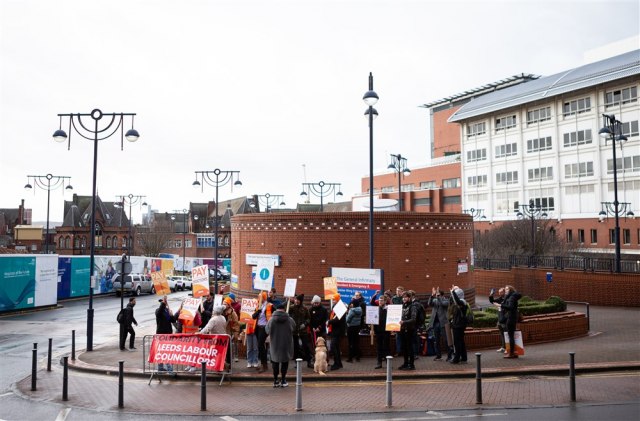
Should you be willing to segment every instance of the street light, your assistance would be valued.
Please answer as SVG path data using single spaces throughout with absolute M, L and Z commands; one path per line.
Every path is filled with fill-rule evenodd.
M 462 213 L 468 214 L 473 217 L 472 218 L 474 221 L 479 220 L 483 220 L 487 218 L 484 214 L 484 209 L 479 209 L 471 208 L 469 209 L 464 209 L 463 208 Z
M 121 142 L 121 150 L 123 150 L 124 138 L 131 142 L 138 141 L 139 133 L 133 127 L 135 113 L 104 113 L 99 109 L 95 109 L 88 113 L 58 114 L 60 121 L 59 129 L 54 132 L 53 137 L 55 141 L 60 142 L 68 141 L 68 151 L 70 148 L 71 132 L 75 131 L 79 136 L 94 142 L 93 166 L 92 201 L 91 224 L 90 269 L 89 307 L 87 311 L 87 351 L 93 351 L 93 319 L 94 315 L 93 304 L 93 287 L 95 283 L 94 266 L 95 256 L 95 230 L 97 168 L 98 152 L 98 142 L 113 136 L 120 128 Z M 69 136 L 62 128 L 62 117 L 67 117 L 69 121 Z M 131 117 L 131 128 L 124 134 L 124 117 Z M 83 120 L 89 117 L 94 121 L 94 127 L 87 126 Z M 107 117 L 101 128 L 100 123 L 104 116 Z
M 218 208 L 219 203 L 218 198 L 219 187 L 222 187 L 232 182 L 236 186 L 240 186 L 243 184 L 239 179 L 239 171 L 233 170 L 228 170 L 224 171 L 217 168 L 211 171 L 196 171 L 196 180 L 191 184 L 195 187 L 201 186 L 201 192 L 206 184 L 215 187 L 215 210 L 214 233 L 215 238 L 214 243 L 214 282 L 215 294 L 218 294 L 218 229 L 219 225 Z M 203 182 L 201 183 L 198 179 L 198 175 Z M 235 175 L 236 180 L 234 183 L 233 181 Z
M 397 174 L 398 178 L 398 191 L 399 211 L 403 211 L 403 203 L 401 191 L 401 181 L 403 174 L 406 178 L 411 172 L 407 165 L 407 158 L 403 157 L 399 154 L 395 155 L 391 153 L 392 162 L 388 165 L 388 169 L 392 169 Z
M 284 197 L 283 195 L 272 195 L 269 193 L 262 195 L 257 195 L 259 202 L 265 206 L 265 213 L 269 213 L 273 204 L 275 204 L 279 202 L 279 206 L 285 206 Z M 255 203 L 251 202 L 249 205 L 255 207 Z
M 315 183 L 302 183 L 303 189 L 299 196 L 307 196 L 310 194 L 320 198 L 320 211 L 323 212 L 323 198 L 328 196 L 334 193 L 334 202 L 335 200 L 335 196 L 343 196 L 340 183 L 327 183 L 322 181 Z
M 51 174 L 46 175 L 28 175 L 28 182 L 25 186 L 25 189 L 30 190 L 35 186 L 39 188 L 47 190 L 47 214 L 46 221 L 45 244 L 45 253 L 49 255 L 49 244 L 48 237 L 49 233 L 50 195 L 50 190 L 62 187 L 66 190 L 71 190 L 74 188 L 69 184 L 70 176 L 55 176 Z M 64 187 L 66 181 L 68 186 Z M 33 185 L 29 183 L 33 181 Z
M 532 256 L 536 255 L 535 246 L 535 218 L 545 218 L 548 216 L 546 212 L 545 213 L 540 205 L 535 205 L 533 200 L 531 199 L 528 205 L 519 205 L 521 210 L 516 214 L 519 219 L 531 218 L 531 248 Z
M 369 266 L 372 270 L 374 266 L 374 212 L 373 195 L 374 191 L 373 172 L 373 120 L 377 117 L 378 113 L 373 107 L 377 102 L 379 98 L 377 94 L 373 89 L 373 77 L 370 71 L 369 78 L 369 90 L 363 95 L 363 100 L 368 107 L 364 114 L 368 118 L 369 126 L 369 257 L 370 255 Z M 383 285 L 381 285 L 381 290 L 384 290 Z
M 133 244 L 135 244 L 132 239 L 132 205 L 137 204 L 141 202 L 141 206 L 148 206 L 147 202 L 143 200 L 146 196 L 142 195 L 137 195 L 130 194 L 126 195 L 118 195 L 117 197 L 122 198 L 120 203 L 124 209 L 125 204 L 129 204 L 129 226 L 127 244 L 127 253 L 130 257 L 132 255 L 131 246 Z
M 182 241 L 183 247 L 183 260 L 182 271 L 184 276 L 185 268 L 186 246 L 186 242 L 187 220 L 187 215 L 190 211 L 186 209 L 181 210 L 183 211 L 178 210 L 174 211 L 174 215 L 171 215 L 171 220 L 175 222 L 177 219 L 177 214 L 182 213 L 183 215 L 183 243 Z
M 599 134 L 605 141 L 612 140 L 614 192 L 614 202 L 601 202 L 603 209 L 599 214 L 602 218 L 605 209 L 614 215 L 615 219 L 615 273 L 621 273 L 621 245 L 620 232 L 619 217 L 627 209 L 628 203 L 619 203 L 618 198 L 617 169 L 616 146 L 616 141 L 622 142 L 627 141 L 627 137 L 622 132 L 622 123 L 612 115 L 602 114 L 603 118 L 604 127 L 599 130 Z M 630 216 L 634 216 L 632 211 Z M 623 205 L 621 209 L 620 205 Z

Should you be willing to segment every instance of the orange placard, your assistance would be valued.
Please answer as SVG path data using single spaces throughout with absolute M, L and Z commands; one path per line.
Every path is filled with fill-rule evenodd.
M 151 276 L 154 286 L 157 295 L 163 296 L 171 293 L 168 283 L 165 276 L 165 272 L 159 271 L 157 272 L 151 272 L 150 276 Z
M 325 277 L 323 278 L 324 284 L 324 298 L 327 300 L 331 300 L 334 296 L 334 295 L 338 293 L 337 286 L 337 278 L 335 277 Z
M 197 312 L 201 302 L 201 298 L 184 298 L 182 308 L 180 312 L 179 319 L 184 320 L 193 320 L 196 312 Z
M 247 323 L 253 320 L 252 316 L 258 306 L 258 299 L 242 298 L 241 303 L 241 308 L 240 317 L 239 321 L 243 323 Z

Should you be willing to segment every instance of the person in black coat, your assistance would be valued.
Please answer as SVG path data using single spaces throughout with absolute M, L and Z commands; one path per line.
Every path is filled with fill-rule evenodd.
M 498 297 L 494 297 L 495 290 L 491 289 L 489 297 L 489 302 L 498 308 L 498 317 L 497 328 L 498 328 L 501 340 L 501 348 L 496 351 L 499 352 L 506 353 L 506 347 L 504 335 L 506 331 L 506 316 L 502 310 L 501 305 L 505 299 L 505 288 L 499 288 L 498 293 Z
M 518 302 L 522 295 L 516 291 L 513 286 L 508 285 L 504 288 L 506 293 L 504 301 L 501 305 L 501 309 L 504 314 L 506 320 L 505 323 L 509 339 L 509 354 L 504 356 L 504 358 L 519 358 L 515 352 L 515 340 L 514 336 L 518 319 Z
M 401 370 L 415 370 L 414 360 L 415 360 L 414 348 L 413 344 L 417 326 L 416 322 L 417 316 L 417 311 L 416 307 L 413 303 L 413 294 L 406 290 L 403 294 L 402 314 L 400 324 L 401 327 L 400 334 L 403 352 L 404 360 L 403 364 L 398 368 Z
M 378 324 L 374 326 L 374 332 L 376 337 L 377 353 L 377 363 L 375 369 L 382 369 L 382 361 L 386 360 L 386 356 L 389 355 L 389 350 L 390 332 L 386 331 L 387 307 L 388 300 L 390 301 L 386 295 L 383 295 L 377 300 L 377 292 L 371 299 L 371 305 L 377 304 L 379 309 L 379 317 Z
M 130 338 L 129 347 L 130 350 L 135 350 L 135 332 L 132 326 L 132 324 L 138 325 L 136 320 L 134 316 L 134 312 L 133 308 L 136 303 L 135 297 L 131 297 L 127 306 L 123 310 L 123 316 L 122 320 L 120 324 L 120 350 L 125 350 L 125 346 L 127 334 L 130 334 Z
M 334 361 L 330 367 L 331 371 L 343 368 L 341 360 L 340 341 L 345 336 L 346 328 L 346 317 L 338 318 L 332 310 L 328 321 L 331 339 L 330 350 L 333 355 Z M 335 293 L 334 298 L 336 302 L 340 300 L 340 295 Z
M 155 311 L 156 321 L 156 334 L 173 334 L 173 327 L 172 323 L 175 321 L 175 317 L 171 312 L 169 308 L 166 295 L 161 299 L 159 299 L 160 305 Z

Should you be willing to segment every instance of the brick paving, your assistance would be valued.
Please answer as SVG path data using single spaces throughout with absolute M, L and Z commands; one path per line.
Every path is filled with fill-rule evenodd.
M 640 331 L 637 327 L 640 309 L 591 307 L 591 334 L 587 337 L 553 343 L 525 346 L 527 356 L 516 360 L 505 360 L 492 349 L 482 351 L 483 391 L 483 407 L 497 407 L 569 404 L 568 352 L 575 352 L 578 372 L 576 387 L 579 403 L 637 401 L 640 397 Z M 314 375 L 310 369 L 303 367 L 303 406 L 305 413 L 336 413 L 465 408 L 476 408 L 475 356 L 470 352 L 468 365 L 453 365 L 443 362 L 435 362 L 432 357 L 419 357 L 416 372 L 401 372 L 396 369 L 402 362 L 394 359 L 393 408 L 385 408 L 385 370 L 373 370 L 374 360 L 364 358 L 358 363 L 344 363 L 344 369 L 322 376 Z M 117 411 L 117 360 L 125 360 L 125 412 L 143 413 L 200 414 L 200 375 L 179 374 L 177 379 L 163 378 L 148 385 L 148 375 L 142 374 L 142 352 L 119 351 L 115 338 L 91 352 L 79 353 L 69 372 L 69 405 L 102 411 Z M 245 368 L 246 362 L 242 359 L 233 366 L 232 380 L 219 387 L 215 377 L 209 381 L 207 391 L 208 414 L 249 415 L 295 413 L 295 368 L 290 373 L 288 389 L 273 389 L 271 375 Z M 61 403 L 62 370 L 59 365 L 52 372 L 38 371 L 38 391 L 30 392 L 30 376 L 15 384 L 15 390 L 26 398 Z

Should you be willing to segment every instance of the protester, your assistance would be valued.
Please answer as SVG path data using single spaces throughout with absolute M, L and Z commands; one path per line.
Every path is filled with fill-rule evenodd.
M 468 305 L 464 299 L 464 291 L 457 286 L 453 285 L 450 291 L 452 301 L 449 306 L 448 311 L 448 316 L 453 335 L 454 351 L 454 355 L 450 362 L 451 364 L 466 363 L 467 361 L 467 354 L 464 335 L 465 330 L 467 326 L 467 320 L 466 316 Z
M 296 322 L 296 327 L 293 334 L 294 352 L 294 359 L 300 358 L 307 362 L 307 368 L 313 368 L 312 360 L 312 350 L 309 336 L 310 316 L 310 312 L 303 304 L 304 298 L 304 294 L 300 294 L 294 298 L 294 304 L 289 307 L 289 316 Z
M 239 319 L 240 316 L 241 310 L 241 303 L 236 300 L 236 297 L 234 293 L 230 293 L 226 296 L 232 300 L 231 306 L 234 310 Z
M 489 302 L 498 308 L 498 316 L 497 327 L 499 331 L 501 342 L 501 348 L 495 352 L 502 353 L 506 352 L 506 347 L 504 334 L 506 331 L 506 317 L 505 313 L 502 309 L 501 305 L 505 299 L 505 288 L 499 288 L 497 298 L 494 297 L 495 293 L 495 289 L 491 289 L 489 297 Z
M 402 314 L 400 322 L 400 334 L 404 360 L 403 364 L 398 368 L 401 370 L 415 370 L 415 366 L 414 362 L 415 358 L 413 344 L 416 327 L 417 310 L 412 301 L 413 297 L 412 293 L 406 290 L 403 294 Z
M 256 334 L 258 342 L 258 349 L 261 365 L 258 370 L 260 374 L 268 369 L 267 362 L 266 340 L 268 335 L 266 332 L 266 326 L 272 315 L 274 307 L 272 303 L 268 301 L 267 293 L 263 291 L 258 295 L 259 302 L 258 307 L 251 317 L 257 321 L 256 326 Z
M 136 297 L 131 297 L 128 304 L 123 310 L 123 315 L 122 320 L 120 323 L 120 350 L 125 350 L 125 346 L 127 335 L 128 333 L 130 335 L 129 348 L 131 351 L 135 350 L 135 332 L 132 326 L 132 324 L 138 325 L 136 320 L 134 316 L 134 307 L 136 303 Z
M 414 290 L 409 290 L 412 298 L 411 301 L 412 306 L 416 309 L 416 321 L 412 341 L 414 360 L 418 360 L 420 352 L 420 345 L 419 330 L 424 329 L 424 325 L 426 318 L 425 309 L 421 302 L 417 299 L 417 295 Z
M 284 311 L 285 307 L 282 303 L 277 306 L 276 310 L 268 322 L 265 329 L 270 338 L 270 356 L 272 364 L 274 381 L 273 387 L 288 387 L 286 376 L 289 362 L 293 356 L 293 336 L 296 326 L 295 321 Z M 281 380 L 278 379 L 279 375 Z
M 317 337 L 325 337 L 327 332 L 326 327 L 329 315 L 327 310 L 321 303 L 321 299 L 317 294 L 311 299 L 312 306 L 310 310 L 310 324 L 312 332 L 312 340 L 314 347 Z
M 205 297 L 205 300 L 202 304 L 202 317 L 201 326 L 206 326 L 212 315 L 213 305 L 213 296 L 210 294 Z
M 347 362 L 353 362 L 354 357 L 359 362 L 361 355 L 359 344 L 359 334 L 361 327 L 363 315 L 363 311 L 361 305 L 362 297 L 360 292 L 356 292 L 354 297 L 350 303 L 348 308 L 349 308 L 346 318 L 348 346 L 348 355 Z
M 227 321 L 222 314 L 224 310 L 223 306 L 218 305 L 218 306 L 213 307 L 212 316 L 206 326 L 203 327 L 198 333 L 205 334 L 226 334 Z
M 445 341 L 447 348 L 447 361 L 449 361 L 453 353 L 453 346 L 450 337 L 446 335 L 446 330 L 449 325 L 449 321 L 447 317 L 447 313 L 449 305 L 449 300 L 440 289 L 439 287 L 433 288 L 427 304 L 432 310 L 428 326 L 428 329 L 432 329 L 434 336 L 434 349 L 436 356 L 433 361 L 442 361 L 441 339 L 443 332 L 445 335 Z
M 277 298 L 276 292 L 276 288 L 274 287 L 273 289 L 272 287 L 268 294 L 268 301 L 274 306 L 274 310 L 278 305 L 282 303 L 282 301 L 281 300 Z
M 332 308 L 328 321 L 329 329 L 329 333 L 331 340 L 330 347 L 330 351 L 333 355 L 334 361 L 330 368 L 332 371 L 337 370 L 342 368 L 340 345 L 341 338 L 345 336 L 345 332 L 346 326 L 345 317 L 339 318 L 337 317 Z M 340 295 L 335 293 L 333 298 L 336 303 L 340 300 Z
M 372 297 L 371 302 L 377 302 L 379 314 L 378 324 L 374 326 L 374 331 L 376 338 L 377 362 L 375 369 L 382 369 L 382 361 L 386 360 L 386 357 L 389 353 L 389 343 L 390 333 L 386 329 L 387 307 L 387 303 L 391 299 L 386 295 L 381 295 L 378 300 Z
M 235 362 L 238 362 L 238 348 L 237 344 L 238 336 L 240 329 L 239 318 L 232 306 L 232 300 L 230 297 L 226 297 L 223 302 L 224 304 L 223 316 L 224 316 L 227 322 L 226 327 L 226 333 L 230 336 L 231 340 L 231 345 L 230 350 L 232 355 Z
M 173 320 L 173 315 L 170 310 L 167 300 L 166 294 L 163 298 L 159 299 L 160 305 L 155 311 L 156 321 L 156 334 L 173 334 L 173 328 L 172 324 Z M 167 363 L 165 368 L 165 364 L 159 362 L 158 367 L 158 371 L 164 371 L 173 372 L 173 368 L 172 364 Z
M 505 288 L 505 297 L 504 301 L 501 305 L 502 310 L 505 314 L 506 321 L 505 324 L 509 339 L 509 354 L 504 356 L 504 358 L 518 358 L 515 348 L 515 332 L 518 319 L 518 302 L 522 295 L 516 291 L 513 286 L 507 285 Z
M 396 294 L 391 299 L 391 304 L 399 305 L 403 304 L 403 299 L 402 297 L 405 291 L 404 286 L 396 286 Z M 395 332 L 396 351 L 396 355 L 400 355 L 403 353 L 402 348 L 401 336 L 399 332 Z
M 246 348 L 247 368 L 255 368 L 259 367 L 259 363 L 258 342 L 256 334 L 256 326 L 257 320 L 252 320 L 246 323 L 246 327 L 244 332 L 245 336 Z
M 193 318 L 186 318 L 186 314 L 184 314 L 180 311 L 178 319 L 180 320 L 182 327 L 182 333 L 187 334 L 193 334 L 198 332 L 202 324 L 202 318 L 201 314 L 202 308 L 202 302 L 195 312 Z

